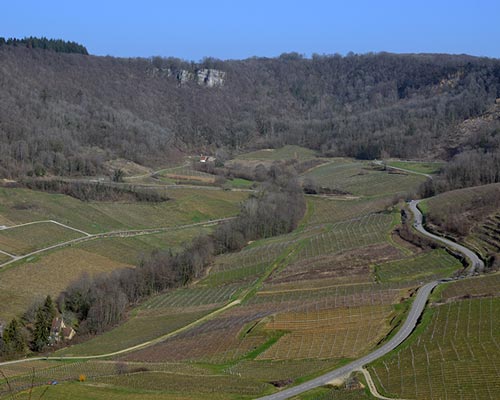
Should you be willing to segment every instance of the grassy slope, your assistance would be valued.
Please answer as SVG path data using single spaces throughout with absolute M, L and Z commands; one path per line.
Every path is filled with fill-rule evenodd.
M 0 230 L 0 249 L 15 255 L 23 255 L 42 248 L 58 243 L 71 240 L 80 237 L 84 236 L 83 234 L 49 222 L 13 228 L 4 230 Z
M 445 165 L 445 163 L 439 162 L 413 162 L 392 160 L 387 162 L 387 165 L 412 171 L 420 173 L 429 174 L 435 174 L 439 172 L 441 168 Z
M 315 154 L 313 150 L 308 149 L 301 147 L 292 145 L 288 145 L 281 148 L 275 149 L 265 149 L 239 155 L 236 159 L 247 160 L 264 160 L 269 161 L 286 160 L 297 159 L 301 161 L 310 159 L 315 158 Z
M 417 188 L 419 184 L 425 181 L 425 177 L 413 174 L 392 174 L 386 171 L 371 168 L 369 163 L 357 160 L 339 159 L 334 159 L 331 163 L 315 168 L 304 175 L 315 179 L 318 184 L 322 186 L 343 191 L 360 196 L 386 196 L 413 191 Z
M 244 200 L 248 194 L 243 192 L 226 192 L 213 190 L 193 189 L 171 189 L 166 192 L 172 200 L 157 204 L 145 203 L 87 202 L 83 202 L 67 196 L 51 194 L 23 189 L 12 189 L 0 188 L 0 224 L 6 224 L 10 225 L 40 220 L 52 219 L 91 233 L 96 233 L 114 230 L 149 228 L 183 225 L 237 214 L 240 202 Z

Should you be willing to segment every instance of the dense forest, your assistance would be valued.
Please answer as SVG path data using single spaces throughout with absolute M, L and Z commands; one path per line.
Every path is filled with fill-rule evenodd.
M 88 51 L 84 46 L 75 42 L 60 40 L 62 39 L 50 39 L 43 37 L 39 38 L 35 37 L 28 37 L 21 39 L 0 37 L 0 46 L 7 46 L 35 48 L 64 53 L 74 53 L 88 55 Z
M 388 156 L 406 158 L 450 158 L 468 146 L 456 135 L 462 121 L 481 115 L 494 105 L 500 94 L 500 60 L 465 56 L 414 54 L 315 55 L 309 59 L 293 53 L 274 58 L 255 58 L 223 61 L 209 58 L 195 64 L 172 58 L 127 59 L 59 53 L 29 46 L 2 45 L 0 50 L 0 177 L 11 178 L 26 174 L 87 175 L 102 174 L 105 160 L 121 157 L 146 165 L 165 164 L 186 152 L 209 152 L 221 147 L 236 151 L 251 148 L 299 144 L 317 150 L 324 155 L 351 156 L 366 159 Z M 219 85 L 210 86 L 192 77 L 206 70 L 221 70 Z

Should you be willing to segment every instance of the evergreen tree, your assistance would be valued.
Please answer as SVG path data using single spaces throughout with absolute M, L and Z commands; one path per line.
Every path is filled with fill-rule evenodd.
M 17 319 L 15 317 L 5 329 L 3 334 L 3 338 L 7 352 L 19 353 L 23 353 L 26 349 L 26 344 L 25 339 L 22 333 L 22 329 Z
M 32 349 L 35 351 L 41 351 L 49 342 L 52 323 L 53 320 L 56 315 L 56 310 L 53 302 L 50 296 L 47 297 L 43 305 L 38 308 L 35 318 L 34 329 L 33 334 Z

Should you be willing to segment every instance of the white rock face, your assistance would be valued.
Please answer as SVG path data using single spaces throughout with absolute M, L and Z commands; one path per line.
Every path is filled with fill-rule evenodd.
M 201 69 L 196 72 L 196 80 L 199 85 L 204 85 L 208 87 L 214 87 L 223 85 L 225 80 L 226 72 L 214 69 Z
M 183 85 L 191 81 L 196 82 L 198 85 L 210 88 L 223 86 L 225 82 L 226 72 L 215 69 L 209 69 L 205 68 L 196 70 L 194 73 L 188 70 L 181 69 L 179 70 L 174 70 L 170 68 L 164 68 L 152 67 L 149 73 L 153 76 L 170 78 L 173 77 L 178 81 L 179 85 Z
M 181 85 L 184 84 L 189 81 L 194 79 L 194 75 L 190 72 L 186 70 L 180 70 L 177 75 L 177 79 Z

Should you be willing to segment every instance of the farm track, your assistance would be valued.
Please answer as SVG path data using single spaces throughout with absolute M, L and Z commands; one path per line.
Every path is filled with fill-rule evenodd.
M 92 240 L 115 237 L 131 237 L 185 229 L 200 226 L 207 226 L 227 221 L 236 218 L 234 217 L 228 217 L 219 219 L 178 226 L 131 230 L 120 230 L 107 232 L 96 234 L 91 234 L 68 226 L 52 220 L 36 221 L 30 223 L 12 226 L 4 229 L 10 229 L 18 227 L 40 223 L 46 223 L 50 222 L 78 232 L 86 235 L 81 237 L 64 242 L 59 243 L 19 256 L 13 255 L 0 250 L 0 252 L 12 258 L 12 259 L 0 265 L 0 269 L 15 262 L 26 259 L 32 256 L 52 250 Z
M 407 169 L 393 166 L 387 165 L 386 168 L 400 171 L 412 174 L 415 174 L 420 175 L 432 180 L 433 178 L 433 176 L 432 175 L 421 172 L 414 171 Z M 383 165 L 382 161 L 377 160 L 373 162 L 378 165 L 383 166 Z
M 204 190 L 223 191 L 227 189 L 217 186 L 200 185 L 180 184 L 160 184 L 162 183 L 154 184 L 141 183 L 123 182 L 113 182 L 105 181 L 104 184 L 109 186 L 120 187 L 128 187 L 132 186 L 143 189 L 159 190 L 160 189 L 189 189 Z M 84 183 L 97 183 L 100 181 L 85 179 L 64 179 L 65 182 Z M 239 192 L 255 192 L 255 189 L 232 188 L 228 191 Z
M 362 369 L 364 365 L 372 362 L 390 352 L 400 345 L 414 330 L 424 310 L 429 297 L 435 287 L 446 280 L 430 282 L 419 288 L 406 319 L 403 325 L 393 337 L 383 345 L 369 354 L 354 361 L 342 367 L 327 373 L 321 376 L 296 386 L 268 396 L 262 397 L 261 400 L 280 400 L 287 399 L 318 387 L 326 385 L 333 380 L 345 378 L 355 371 Z M 449 247 L 461 253 L 470 261 L 471 267 L 467 276 L 472 276 L 477 269 L 481 270 L 484 266 L 484 263 L 475 253 L 461 245 L 450 240 L 439 237 L 427 231 L 422 225 L 423 217 L 420 211 L 417 207 L 419 201 L 413 200 L 409 204 L 414 216 L 414 227 L 422 234 L 445 244 Z

